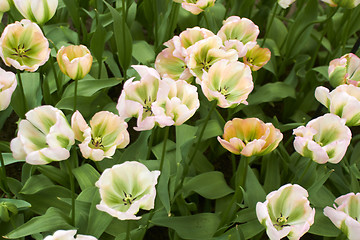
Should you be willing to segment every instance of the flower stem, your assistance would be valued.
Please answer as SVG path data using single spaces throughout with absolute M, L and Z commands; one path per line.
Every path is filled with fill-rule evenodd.
M 164 141 L 163 145 L 161 158 L 160 161 L 160 172 L 162 172 L 164 161 L 166 153 L 166 148 L 169 132 L 169 128 L 171 128 L 167 126 L 166 128 L 165 126 L 165 132 Z M 159 178 L 159 180 L 161 176 L 160 174 Z
M 152 148 L 155 134 L 157 127 L 156 125 L 151 131 L 151 133 L 148 147 L 147 152 L 146 159 L 149 160 L 151 155 Z
M 19 70 L 17 70 L 18 81 L 22 97 L 23 101 L 24 114 L 27 113 L 28 109 L 28 105 L 26 99 L 24 91 L 23 83 L 21 78 L 21 74 Z
M 1 169 L 2 174 L 1 179 L 2 177 L 3 188 L 4 188 L 3 190 L 6 194 L 9 198 L 10 196 L 10 192 L 8 191 L 9 189 L 7 181 L 7 178 L 6 171 L 4 162 L 1 151 L 0 153 L 0 157 Z
M 265 42 L 267 38 L 268 34 L 270 30 L 275 17 L 278 6 L 278 4 L 279 3 L 275 2 L 275 5 L 273 9 L 271 18 L 269 23 L 266 28 L 266 30 L 263 41 L 262 40 L 261 49 L 265 44 Z
M 78 84 L 78 80 L 75 80 L 74 96 L 74 106 L 73 111 L 74 113 L 77 109 L 77 92 Z
M 198 137 L 198 141 L 197 142 L 194 150 L 191 156 L 189 161 L 186 163 L 185 164 L 182 176 L 181 181 L 178 187 L 176 192 L 180 191 L 182 189 L 184 182 L 186 176 L 193 161 L 195 157 L 199 147 L 205 130 L 209 120 L 213 111 L 216 107 L 217 105 L 217 101 L 213 101 L 210 109 L 206 118 L 203 126 Z M 175 196 L 177 195 L 176 193 Z
M 72 208 L 71 217 L 72 225 L 75 226 L 75 186 L 74 177 L 72 172 L 72 168 L 69 160 L 65 160 L 68 170 L 70 182 L 71 194 L 72 204 Z M 74 152 L 73 153 L 74 155 Z
M 126 236 L 126 240 L 130 240 L 130 220 L 127 220 L 127 227 Z
M 58 76 L 56 72 L 54 60 L 51 56 L 50 58 L 50 63 L 54 76 L 56 82 L 57 90 L 57 94 L 59 98 L 61 97 L 62 93 L 62 86 L 61 79 L 58 78 Z
M 309 158 L 309 162 L 306 167 L 299 179 L 298 182 L 299 183 L 301 183 L 302 180 L 305 175 L 308 171 L 310 167 L 311 166 L 313 161 L 310 159 Z

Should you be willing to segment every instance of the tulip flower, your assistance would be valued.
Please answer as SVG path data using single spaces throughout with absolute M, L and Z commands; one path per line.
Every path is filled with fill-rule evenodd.
M 283 137 L 282 133 L 271 124 L 273 123 L 265 123 L 260 120 L 256 118 L 252 118 L 244 119 L 234 118 L 233 120 L 229 121 L 225 124 L 223 138 L 222 140 L 218 135 L 218 140 L 223 147 L 231 152 L 235 154 L 240 154 L 249 157 L 254 155 L 258 156 L 267 154 L 274 150 L 279 144 Z
M 197 77 L 196 80 L 199 85 L 202 78 L 203 73 L 209 71 L 210 67 L 215 63 L 220 60 L 225 59 L 232 61 L 237 61 L 238 57 L 237 53 L 233 48 L 227 51 L 223 49 L 222 41 L 220 37 L 216 36 L 209 37 L 199 41 L 194 44 L 186 49 L 187 53 L 187 56 L 185 60 L 192 74 Z
M 270 59 L 271 57 L 271 53 L 269 49 L 267 48 L 260 48 L 259 44 L 258 46 L 257 44 L 256 46 L 249 50 L 247 52 L 243 59 L 245 64 L 249 66 L 250 67 L 252 71 L 256 71 L 263 67 Z
M 209 69 L 208 73 L 204 71 L 203 76 L 201 83 L 201 87 L 204 94 L 209 101 L 215 100 L 217 101 L 217 105 L 223 108 L 235 107 L 241 103 L 247 104 L 246 100 L 248 96 L 253 89 L 254 85 L 252 79 L 251 71 L 248 66 L 240 62 L 231 62 L 225 59 L 217 62 L 213 65 Z
M 315 98 L 326 107 L 328 108 L 330 112 L 346 120 L 346 126 L 356 126 L 360 125 L 360 88 L 356 87 L 352 85 L 340 85 L 331 92 L 325 87 L 317 87 L 315 93 Z
M 78 145 L 84 158 L 96 161 L 100 161 L 106 158 L 111 158 L 114 154 L 116 149 L 126 147 L 129 143 L 129 134 L 127 130 L 127 123 L 124 122 L 122 118 L 108 111 L 103 111 L 96 113 L 90 121 L 90 128 L 79 111 L 76 111 L 73 115 L 71 121 L 71 125 L 75 135 L 75 139 L 83 143 Z
M 314 161 L 321 164 L 328 162 L 336 164 L 341 161 L 346 152 L 347 148 L 350 143 L 351 137 L 351 131 L 345 124 L 346 120 L 341 118 L 336 115 L 329 113 L 310 121 L 305 127 L 301 126 L 293 130 L 293 134 L 296 135 L 294 142 L 294 148 L 302 156 L 311 158 Z
M 155 186 L 157 183 L 157 179 L 160 174 L 160 171 L 149 171 L 147 166 L 135 161 L 119 164 L 105 170 L 95 184 L 99 189 L 101 198 L 101 202 L 96 206 L 98 210 L 106 212 L 112 216 L 122 220 L 136 220 L 142 218 L 136 215 L 140 209 L 149 210 L 154 208 L 154 202 L 156 194 Z
M 206 9 L 214 5 L 215 1 L 216 0 L 174 0 L 174 1 L 182 4 L 182 8 L 183 8 L 188 11 L 195 15 L 197 15 Z
M 295 3 L 295 0 L 278 0 L 278 4 L 284 9 L 288 8 L 294 1 Z
M 200 104 L 198 97 L 197 89 L 195 86 L 191 85 L 184 81 L 180 80 L 176 81 L 169 78 L 164 78 L 160 83 L 157 98 L 152 107 L 154 114 L 160 118 L 169 118 L 169 121 L 173 121 L 173 125 L 177 126 L 182 124 L 194 115 Z
M 17 85 L 16 77 L 14 73 L 10 72 L 8 72 L 0 68 L 0 111 L 4 110 L 9 106 L 11 99 L 11 97 Z
M 86 46 L 82 45 L 71 45 L 66 47 L 62 46 L 59 50 L 57 54 L 57 61 L 62 72 L 69 77 L 74 80 L 78 80 L 84 78 L 89 72 L 91 68 L 92 64 L 93 58 L 90 52 Z
M 297 240 L 306 233 L 314 222 L 315 213 L 315 209 L 310 207 L 310 203 L 307 198 L 308 196 L 308 191 L 297 184 L 287 184 L 277 190 L 270 193 L 266 196 L 266 200 L 264 203 L 258 202 L 256 206 L 256 214 L 259 221 L 266 229 L 266 232 L 270 240 L 279 240 L 286 236 L 291 240 Z
M 98 239 L 92 236 L 78 234 L 76 238 L 75 237 L 77 230 L 58 230 L 52 235 L 46 236 L 44 240 L 96 240 Z
M 13 0 L 15 5 L 18 10 L 25 18 L 42 25 L 43 24 L 50 20 L 54 15 L 56 11 L 58 4 L 58 0 Z
M 348 194 L 341 196 L 335 200 L 336 206 L 334 203 L 334 208 L 328 207 L 324 207 L 324 215 L 328 217 L 332 221 L 334 225 L 338 228 L 347 236 L 349 240 L 354 240 L 359 239 L 360 229 L 360 223 L 359 221 L 360 217 L 360 213 L 358 210 L 360 207 L 360 193 L 348 193 Z
M 190 82 L 193 80 L 193 76 L 190 72 L 189 69 L 186 64 L 184 58 L 179 58 L 173 55 L 174 49 L 174 47 L 170 47 L 163 50 L 157 56 L 155 62 L 155 68 L 159 73 L 161 77 L 167 77 L 171 78 L 175 80 L 184 80 Z
M 360 58 L 355 55 L 355 54 L 350 53 L 340 57 L 342 58 L 335 59 L 330 62 L 328 71 L 330 84 L 334 87 L 336 87 L 343 84 L 351 84 L 357 86 L 359 86 L 360 80 Z
M 244 57 L 248 50 L 252 49 L 256 44 L 256 40 L 260 32 L 258 26 L 256 25 L 250 20 L 246 18 L 241 18 L 237 16 L 231 16 L 224 21 L 223 25 L 217 34 L 222 40 L 226 50 L 235 49 L 238 53 L 238 58 Z
M 120 117 L 124 119 L 132 117 L 137 117 L 137 127 L 133 127 L 137 131 L 151 130 L 157 123 L 161 127 L 173 125 L 173 121 L 171 119 L 167 118 L 158 117 L 154 115 L 153 107 L 153 103 L 156 101 L 159 88 L 159 81 L 161 81 L 160 77 L 158 73 L 155 69 L 144 66 L 132 66 L 139 74 L 141 77 L 140 81 L 133 81 L 133 78 L 126 81 L 118 101 L 117 108 L 119 112 Z
M 35 23 L 32 23 L 30 20 L 24 19 L 20 22 L 16 22 L 12 24 L 7 25 L 4 30 L 1 36 L 0 41 L 0 55 L 6 65 L 15 67 L 16 69 L 28 71 L 33 72 L 37 70 L 39 66 L 41 66 L 46 63 L 49 57 L 50 53 L 49 45 L 48 41 L 44 36 L 39 26 Z
M 47 164 L 53 161 L 59 161 L 68 159 L 70 156 L 69 150 L 74 143 L 74 134 L 63 113 L 59 109 L 46 105 L 45 106 L 41 106 L 29 111 L 25 114 L 26 119 L 20 121 L 18 129 L 17 137 L 11 141 L 10 147 L 14 158 L 20 160 L 26 160 L 27 163 L 37 165 Z
M 12 0 L 0 0 L 0 12 L 3 13 L 9 11 L 11 6 Z
M 357 7 L 360 3 L 360 1 L 358 0 L 321 0 L 324 2 L 328 4 L 330 5 L 328 6 L 335 7 L 339 6 L 341 7 L 351 9 Z

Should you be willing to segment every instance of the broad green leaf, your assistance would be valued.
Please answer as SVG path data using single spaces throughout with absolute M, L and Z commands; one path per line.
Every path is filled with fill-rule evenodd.
M 0 198 L 0 202 L 8 202 L 14 204 L 19 211 L 25 210 L 30 208 L 31 206 L 31 204 L 23 200 L 15 199 L 4 198 Z
M 66 187 L 69 187 L 69 176 L 63 171 L 56 167 L 49 165 L 39 165 L 35 167 L 44 175 L 53 181 L 62 185 Z
M 246 195 L 245 201 L 249 207 L 255 207 L 255 206 L 257 202 L 264 202 L 266 197 L 266 193 L 265 192 L 254 173 L 254 170 L 249 167 L 248 167 L 245 187 Z
M 275 101 L 279 101 L 283 99 L 288 97 L 295 98 L 295 89 L 294 87 L 289 85 L 282 82 L 278 82 L 274 83 L 269 83 L 265 85 L 262 86 L 253 93 L 249 95 L 248 99 L 249 105 L 256 105 L 262 103 L 272 102 Z
M 42 175 L 33 175 L 35 176 L 31 176 L 26 182 L 24 186 L 21 190 L 20 193 L 25 194 L 34 194 L 51 186 L 54 186 L 54 184 L 46 177 Z
M 83 79 L 78 81 L 77 97 L 78 96 L 91 96 L 100 90 L 103 89 L 115 86 L 121 83 L 122 79 L 118 78 L 112 78 L 108 79 L 94 79 L 88 80 Z M 74 95 L 75 82 L 72 82 L 65 90 L 63 96 L 63 98 L 69 97 Z
M 95 182 L 99 179 L 100 175 L 97 170 L 92 167 L 92 166 L 88 164 L 85 164 L 81 166 L 72 170 L 73 173 L 81 189 L 81 190 L 85 190 L 86 188 L 95 186 Z
M 65 230 L 69 230 L 75 228 L 70 225 L 68 217 L 64 214 L 58 209 L 50 207 L 44 215 L 32 218 L 27 222 L 6 235 L 6 238 L 13 239 L 18 239 L 22 237 L 41 232 L 52 231 L 56 231 L 60 229 Z
M 316 208 L 315 213 L 315 218 L 314 223 L 310 228 L 309 233 L 325 237 L 336 237 L 340 234 L 340 230 L 337 228 L 335 226 L 328 217 L 326 217 L 323 213 L 323 208 Z
M 237 226 L 243 232 L 245 239 L 251 239 L 265 229 L 264 228 L 259 222 L 257 218 L 256 220 L 253 220 Z
M 96 30 L 93 35 L 90 43 L 90 47 L 92 55 L 96 58 L 99 63 L 101 63 L 104 50 L 104 48 L 99 46 L 104 46 L 107 33 L 107 32 L 103 26 L 100 21 L 99 21 L 97 25 Z
M 133 46 L 133 50 L 132 54 L 135 59 L 140 63 L 147 65 L 155 61 L 155 53 L 152 46 L 150 45 L 145 41 L 134 41 Z
M 146 159 L 146 156 L 148 148 L 148 139 L 152 133 L 152 129 L 148 131 L 142 131 L 139 136 L 138 139 L 125 149 L 124 153 L 122 154 L 120 162 L 131 161 L 138 159 Z
M 157 225 L 170 228 L 175 230 L 180 237 L 184 239 L 197 239 L 195 240 L 204 239 L 209 239 L 213 236 L 217 229 L 220 223 L 220 219 L 216 214 L 210 213 L 195 214 L 197 215 L 174 217 L 164 217 L 154 218 L 151 222 Z
M 4 161 L 4 165 L 6 166 L 12 164 L 12 163 L 21 162 L 25 162 L 25 160 L 18 160 L 13 158 L 12 153 L 1 153 Z M 1 167 L 1 162 L 0 165 Z
M 107 6 L 108 7 L 113 18 L 113 26 L 117 50 L 118 58 L 121 66 L 124 71 L 125 73 L 129 67 L 131 62 L 132 52 L 132 37 L 126 22 L 124 22 L 122 17 L 119 13 L 119 12 L 106 2 L 104 0 L 104 2 Z
M 99 238 L 106 229 L 109 226 L 113 219 L 113 217 L 107 213 L 102 211 L 97 210 L 96 205 L 100 203 L 101 199 L 98 191 L 97 190 L 93 196 L 93 197 L 90 209 L 89 216 L 88 224 L 86 233 L 97 238 Z
M 80 31 L 81 21 L 80 14 L 79 16 L 80 11 L 78 3 L 78 1 L 68 0 L 63 0 L 66 6 L 66 10 L 70 12 L 69 13 L 71 17 L 72 21 L 77 29 Z
M 223 173 L 216 171 L 212 171 L 214 172 L 209 172 L 201 174 L 191 178 L 184 184 L 183 188 L 185 195 L 189 195 L 193 191 L 208 199 L 217 199 L 225 196 L 235 191 L 229 187 L 226 182 Z

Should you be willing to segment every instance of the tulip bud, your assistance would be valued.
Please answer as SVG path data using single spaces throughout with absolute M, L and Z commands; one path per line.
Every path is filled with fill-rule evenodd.
M 355 54 L 350 53 L 340 57 L 342 58 L 335 59 L 330 62 L 328 71 L 330 84 L 334 87 L 336 87 L 342 84 L 351 84 L 355 86 L 359 86 L 360 80 L 360 58 L 355 55 Z
M 92 236 L 78 234 L 75 239 L 75 235 L 77 231 L 78 230 L 58 230 L 52 235 L 50 235 L 43 239 L 46 240 L 96 240 L 98 239 Z
M 360 4 L 360 1 L 358 0 L 321 0 L 324 2 L 328 4 L 330 5 L 328 6 L 335 7 L 339 6 L 341 7 L 350 9 L 354 8 Z
M 197 15 L 203 11 L 207 8 L 213 6 L 215 2 L 215 0 L 173 0 L 176 2 L 181 3 L 183 8 L 188 11 L 195 15 Z
M 59 50 L 57 54 L 57 61 L 62 72 L 69 77 L 74 80 L 78 80 L 84 78 L 89 72 L 91 68 L 93 59 L 91 54 L 87 47 L 83 45 L 71 45 L 66 47 L 62 46 Z
M 58 0 L 14 0 L 14 3 L 19 12 L 27 19 L 28 19 L 39 24 L 43 24 L 50 20 L 54 15 L 56 11 L 58 4 Z
M 0 0 L 0 12 L 3 13 L 9 11 L 11 6 L 12 0 Z

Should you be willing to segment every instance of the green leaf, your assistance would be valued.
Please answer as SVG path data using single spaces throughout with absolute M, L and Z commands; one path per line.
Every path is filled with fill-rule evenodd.
M 91 51 L 92 55 L 96 58 L 99 63 L 101 63 L 104 50 L 104 48 L 98 46 L 103 46 L 105 45 L 105 41 L 107 34 L 107 32 L 99 20 L 95 31 L 91 39 L 90 46 Z
M 282 82 L 277 82 L 275 83 L 269 83 L 262 86 L 253 93 L 249 95 L 248 99 L 249 105 L 256 105 L 262 103 L 277 101 L 279 101 L 283 99 L 288 97 L 295 98 L 295 91 L 294 87 Z
M 3 161 L 4 159 L 4 164 L 5 166 L 9 165 L 13 163 L 20 162 L 25 162 L 25 160 L 18 160 L 13 158 L 12 153 L 2 153 Z M 2 166 L 1 164 L 0 162 L 0 166 Z
M 97 92 L 103 89 L 115 86 L 121 83 L 123 79 L 117 78 L 111 78 L 109 79 L 83 79 L 78 81 L 78 85 L 77 94 L 79 96 L 86 96 L 88 97 L 93 95 Z M 69 97 L 74 95 L 75 82 L 73 81 L 65 90 L 63 96 L 63 98 Z
M 310 233 L 321 236 L 326 237 L 336 237 L 340 234 L 340 230 L 337 228 L 335 226 L 328 217 L 326 217 L 323 213 L 323 208 L 316 208 L 315 211 L 315 217 L 314 224 L 310 227 L 309 232 Z
M 197 215 L 174 217 L 164 217 L 154 218 L 151 222 L 157 225 L 170 228 L 175 230 L 180 237 L 184 239 L 197 239 L 195 240 L 204 239 L 210 239 L 214 234 L 218 228 L 220 221 L 219 217 L 216 214 L 210 213 L 195 214 Z
M 26 182 L 24 186 L 21 190 L 20 193 L 25 194 L 34 194 L 50 186 L 51 186 L 55 185 L 46 177 L 42 175 L 33 175 L 35 176 L 31 176 Z
M 97 170 L 92 167 L 92 166 L 88 164 L 85 164 L 81 166 L 72 170 L 73 173 L 77 181 L 80 186 L 81 190 L 85 190 L 86 188 L 95 186 L 95 182 L 99 179 L 100 175 Z
M 148 42 L 141 40 L 143 41 L 135 41 L 133 44 L 133 50 L 132 54 L 135 59 L 140 63 L 147 65 L 155 61 L 155 53 L 153 47 L 147 43 Z
M 113 18 L 113 26 L 117 51 L 118 56 L 120 64 L 125 73 L 126 72 L 130 65 L 132 56 L 132 42 L 133 44 L 131 33 L 125 21 L 124 23 L 122 17 L 119 13 L 119 12 L 106 2 L 104 0 L 104 2 L 107 6 L 108 7 Z
M 68 174 L 56 167 L 49 165 L 39 165 L 35 167 L 44 175 L 53 181 L 67 187 L 69 186 L 69 179 Z
M 255 207 L 256 203 L 265 201 L 266 195 L 265 191 L 264 190 L 258 180 L 255 174 L 254 175 L 254 170 L 249 167 L 248 168 L 247 172 L 246 185 L 245 183 L 246 196 L 245 201 L 249 207 Z
M 41 232 L 52 231 L 56 231 L 60 229 L 65 230 L 69 230 L 75 228 L 69 224 L 69 220 L 67 216 L 62 213 L 61 210 L 52 207 L 48 209 L 44 215 L 32 218 L 27 222 L 6 235 L 5 237 L 9 239 L 18 239 L 22 237 Z
M 6 202 L 14 204 L 19 211 L 25 210 L 31 207 L 31 204 L 23 200 L 15 199 L 4 198 L 0 198 L 0 203 L 2 202 Z
M 223 173 L 216 171 L 212 171 L 214 172 L 209 172 L 198 175 L 192 178 L 185 183 L 183 188 L 185 195 L 189 195 L 193 191 L 208 199 L 217 199 L 225 196 L 235 191 L 229 187 L 226 182 Z
M 81 21 L 80 14 L 79 16 L 80 10 L 78 5 L 78 1 L 68 0 L 63 0 L 66 6 L 66 10 L 70 12 L 69 13 L 71 17 L 72 21 L 77 29 L 80 31 Z

